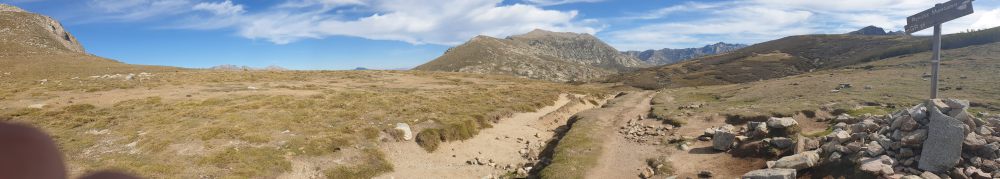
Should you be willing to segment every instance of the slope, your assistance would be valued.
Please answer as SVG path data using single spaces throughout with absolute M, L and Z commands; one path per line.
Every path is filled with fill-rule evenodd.
M 560 82 L 569 81 L 586 81 L 625 71 L 629 71 L 646 65 L 634 58 L 621 54 L 615 49 L 590 34 L 563 33 L 540 30 L 535 30 L 526 34 L 513 36 L 504 39 L 500 39 L 484 36 L 478 36 L 463 44 L 448 50 L 445 54 L 432 61 L 414 68 L 415 70 L 461 72 L 484 74 L 496 74 L 509 75 Z
M 608 78 L 608 82 L 622 82 L 628 85 L 644 88 L 663 88 L 741 83 L 776 78 L 857 64 L 897 56 L 917 53 L 929 50 L 928 37 L 896 36 L 823 35 L 804 35 L 802 36 L 793 36 L 754 45 L 728 54 L 701 58 L 682 63 L 645 69 L 632 73 L 619 75 Z M 946 35 L 943 41 L 944 49 L 951 49 L 1000 41 L 1000 27 L 986 30 L 965 33 Z

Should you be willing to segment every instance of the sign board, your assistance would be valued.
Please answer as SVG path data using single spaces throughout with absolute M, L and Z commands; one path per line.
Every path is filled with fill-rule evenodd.
M 939 25 L 945 22 L 959 18 L 973 13 L 972 0 L 952 0 L 947 2 L 935 5 L 934 7 L 914 15 L 907 18 L 907 24 L 905 28 L 906 33 L 911 34 L 915 32 Z

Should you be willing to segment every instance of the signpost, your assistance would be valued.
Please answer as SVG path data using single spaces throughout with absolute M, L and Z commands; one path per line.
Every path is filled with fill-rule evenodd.
M 940 59 L 941 41 L 941 27 L 944 22 L 950 21 L 973 13 L 972 0 L 952 0 L 947 2 L 935 5 L 934 7 L 914 15 L 907 18 L 907 24 L 905 28 L 906 33 L 911 34 L 928 28 L 934 26 L 934 35 L 931 40 L 932 42 L 933 55 L 932 60 L 931 99 L 937 99 Z

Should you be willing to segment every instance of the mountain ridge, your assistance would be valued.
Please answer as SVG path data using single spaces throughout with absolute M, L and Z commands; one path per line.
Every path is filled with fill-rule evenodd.
M 609 45 L 592 35 L 584 33 L 558 32 L 536 29 L 528 33 L 510 36 L 502 39 L 482 35 L 474 37 L 465 43 L 449 49 L 441 56 L 429 62 L 414 68 L 414 70 L 431 71 L 464 72 L 469 73 L 510 75 L 528 78 L 559 82 L 574 81 L 589 81 L 620 72 L 631 71 L 648 65 L 632 57 L 624 55 Z
M 740 49 L 749 46 L 744 44 L 730 44 L 721 42 L 697 48 L 685 48 L 677 49 L 665 48 L 657 50 L 652 49 L 643 51 L 625 51 L 621 53 L 637 58 L 642 61 L 652 65 L 663 65 L 672 64 L 691 59 L 701 57 L 726 53 Z

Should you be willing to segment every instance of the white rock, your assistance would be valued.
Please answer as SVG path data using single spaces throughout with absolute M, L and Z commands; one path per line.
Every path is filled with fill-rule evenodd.
M 408 124 L 404 123 L 397 123 L 395 129 L 403 132 L 403 136 L 404 140 L 410 140 L 414 137 L 413 136 L 411 129 Z

